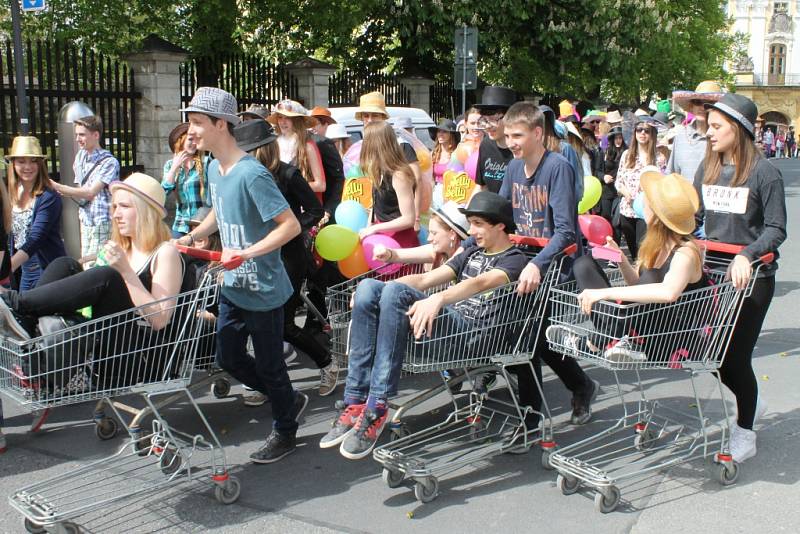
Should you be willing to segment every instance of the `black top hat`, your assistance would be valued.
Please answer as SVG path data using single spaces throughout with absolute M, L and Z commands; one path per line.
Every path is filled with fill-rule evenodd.
M 240 149 L 247 152 L 275 141 L 277 137 L 271 125 L 266 121 L 262 119 L 255 119 L 242 122 L 234 127 L 234 136 Z
M 483 89 L 482 102 L 473 106 L 480 110 L 497 108 L 508 109 L 517 101 L 517 97 L 516 92 L 508 88 L 500 86 L 488 86 Z
M 506 233 L 515 233 L 516 227 L 513 216 L 513 210 L 510 201 L 499 195 L 488 191 L 483 191 L 475 194 L 470 201 L 466 208 L 460 208 L 460 211 L 466 216 L 471 216 L 486 217 L 494 221 L 499 222 L 504 224 Z
M 758 110 L 756 104 L 748 98 L 742 95 L 734 93 L 725 93 L 718 102 L 703 104 L 706 110 L 714 109 L 724 114 L 736 122 L 747 131 L 752 140 L 755 138 L 755 125 L 758 115 Z

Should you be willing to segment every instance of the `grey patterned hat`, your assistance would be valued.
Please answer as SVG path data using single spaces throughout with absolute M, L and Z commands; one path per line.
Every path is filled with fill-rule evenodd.
M 224 120 L 235 125 L 242 121 L 237 114 L 237 102 L 234 96 L 224 90 L 214 87 L 199 87 L 195 93 L 188 107 L 180 110 L 182 112 L 195 112 L 204 114 L 213 117 Z

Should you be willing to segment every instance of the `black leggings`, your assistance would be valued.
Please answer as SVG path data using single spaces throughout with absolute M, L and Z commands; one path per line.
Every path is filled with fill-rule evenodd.
M 329 349 L 319 341 L 318 337 L 302 331 L 295 323 L 295 314 L 297 309 L 301 304 L 300 293 L 303 283 L 309 272 L 309 262 L 313 260 L 308 252 L 302 239 L 296 239 L 286 244 L 282 249 L 282 258 L 293 288 L 293 293 L 283 307 L 284 313 L 284 340 L 306 354 L 314 361 L 318 368 L 322 369 L 331 363 L 331 357 Z
M 72 314 L 85 307 L 92 306 L 93 319 L 127 310 L 134 307 L 126 285 L 121 275 L 109 266 L 94 267 L 84 271 L 77 261 L 69 257 L 60 257 L 48 265 L 43 272 L 35 288 L 23 292 L 9 291 L 4 294 L 7 304 L 21 314 L 36 318 L 49 315 L 59 315 Z
M 736 397 L 739 427 L 752 430 L 758 394 L 758 386 L 752 366 L 752 354 L 754 349 L 775 290 L 775 276 L 767 276 L 756 280 L 750 297 L 744 300 L 722 365 L 719 372 L 722 381 Z
M 642 219 L 634 218 L 630 218 L 620 214 L 620 220 L 619 229 L 624 237 L 631 255 L 631 259 L 635 261 L 638 255 L 639 244 L 643 238 L 646 232 L 646 222 Z

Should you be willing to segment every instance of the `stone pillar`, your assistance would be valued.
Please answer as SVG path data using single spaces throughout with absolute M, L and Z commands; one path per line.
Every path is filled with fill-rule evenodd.
M 434 80 L 423 76 L 413 76 L 401 78 L 400 81 L 410 92 L 410 107 L 419 108 L 430 114 L 430 88 L 435 84 Z
M 298 85 L 298 98 L 305 107 L 309 110 L 316 106 L 329 107 L 329 79 L 336 71 L 335 67 L 327 63 L 310 58 L 305 58 L 287 65 L 287 71 L 297 79 Z
M 182 120 L 181 111 L 179 65 L 189 57 L 187 51 L 152 35 L 144 40 L 139 51 L 126 55 L 125 59 L 134 73 L 135 90 L 142 94 L 136 105 L 136 127 L 137 131 L 136 162 L 144 167 L 144 172 L 159 180 L 162 176 L 163 164 L 173 157 L 167 144 L 168 134 Z

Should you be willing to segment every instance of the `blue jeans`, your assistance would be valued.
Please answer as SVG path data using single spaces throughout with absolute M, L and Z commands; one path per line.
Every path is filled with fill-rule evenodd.
M 273 428 L 283 435 L 293 435 L 298 427 L 293 412 L 296 393 L 291 383 L 283 355 L 283 311 L 282 307 L 266 312 L 248 311 L 238 307 L 224 296 L 220 296 L 216 338 L 218 343 L 216 356 L 218 365 L 243 384 L 268 396 L 272 404 L 273 420 Z M 254 358 L 249 355 L 246 349 L 248 337 L 253 338 Z
M 43 270 L 40 265 L 38 259 L 31 258 L 21 265 L 21 273 L 19 287 L 19 291 L 26 291 L 35 287 L 36 287 Z
M 406 352 L 409 329 L 409 320 L 406 313 L 413 303 L 428 297 L 424 293 L 404 284 L 393 282 L 386 283 L 373 279 L 365 279 L 359 283 L 355 295 L 351 319 L 349 361 L 344 398 L 364 401 L 369 394 L 378 399 L 387 399 L 396 394 L 402 365 Z M 446 307 L 451 313 L 438 317 L 434 324 L 434 336 L 440 331 L 453 328 L 466 330 L 471 326 L 467 320 Z

